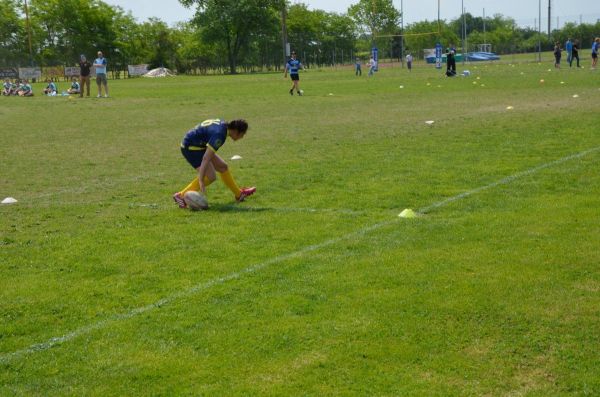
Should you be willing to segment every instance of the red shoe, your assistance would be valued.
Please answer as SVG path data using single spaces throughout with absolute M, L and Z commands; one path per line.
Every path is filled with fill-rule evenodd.
M 183 209 L 187 208 L 187 205 L 184 200 L 182 195 L 178 192 L 172 196 L 174 201 L 175 201 L 178 206 Z
M 256 187 L 249 187 L 245 188 L 241 188 L 240 191 L 240 196 L 236 198 L 236 201 L 240 202 L 244 201 L 246 197 L 250 196 L 256 192 Z

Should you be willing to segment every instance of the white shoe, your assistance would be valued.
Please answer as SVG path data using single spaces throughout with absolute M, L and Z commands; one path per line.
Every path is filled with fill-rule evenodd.
M 104 97 L 107 98 L 110 96 L 107 94 L 106 93 Z
M 99 94 L 98 93 L 97 98 L 101 98 L 101 95 Z

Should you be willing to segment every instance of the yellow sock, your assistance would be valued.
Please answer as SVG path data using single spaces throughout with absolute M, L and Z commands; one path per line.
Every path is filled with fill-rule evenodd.
M 220 174 L 220 176 L 223 181 L 228 188 L 233 192 L 236 198 L 237 199 L 240 195 L 240 189 L 233 178 L 232 173 L 228 170 Z
M 189 191 L 199 191 L 200 189 L 199 178 L 195 177 L 191 183 L 180 192 L 179 192 L 182 196 Z M 204 178 L 204 183 L 205 187 L 209 186 L 213 181 L 209 180 L 209 179 L 206 175 Z

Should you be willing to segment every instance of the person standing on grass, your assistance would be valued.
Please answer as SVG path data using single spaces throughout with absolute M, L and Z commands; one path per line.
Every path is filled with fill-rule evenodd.
M 104 97 L 107 98 L 109 97 L 107 82 L 107 61 L 104 57 L 102 52 L 98 51 L 97 55 L 98 57 L 94 62 L 94 66 L 96 70 L 96 80 L 98 91 L 97 97 L 100 98 L 102 95 L 102 87 L 104 87 Z
M 555 62 L 555 68 L 560 68 L 560 64 L 562 53 L 562 51 L 560 47 L 560 43 L 557 41 L 555 44 L 554 50 Z
M 409 71 L 409 73 L 412 69 L 413 55 L 412 57 L 411 53 L 408 53 L 406 57 L 407 67 Z
M 597 65 L 598 57 L 598 53 L 600 50 L 600 38 L 596 37 L 592 45 L 592 69 L 596 69 Z
M 447 59 L 446 57 L 447 69 L 446 76 L 448 77 L 452 77 L 456 76 L 456 62 L 455 57 L 456 51 L 454 47 L 450 46 L 447 50 Z
M 203 122 L 191 130 L 185 135 L 181 144 L 181 153 L 191 166 L 197 171 L 198 175 L 187 187 L 173 195 L 173 199 L 180 208 L 188 207 L 184 200 L 184 195 L 189 191 L 197 191 L 206 194 L 206 187 L 216 180 L 216 172 L 220 174 L 221 179 L 234 195 L 237 202 L 242 202 L 247 197 L 255 193 L 256 187 L 238 187 L 232 175 L 226 162 L 216 153 L 229 137 L 235 141 L 243 138 L 248 130 L 248 123 L 242 119 L 235 120 L 228 122 L 218 119 L 210 119 Z
M 572 63 L 575 58 L 577 60 L 576 67 L 579 68 L 580 66 L 580 61 L 578 53 L 579 49 L 579 44 L 578 40 L 576 40 L 573 42 L 572 49 L 572 55 L 570 63 L 570 68 L 572 65 Z
M 567 63 L 571 64 L 572 59 L 572 55 L 573 43 L 571 40 L 571 38 L 568 38 L 565 46 L 565 50 L 567 53 Z
M 369 65 L 368 63 L 369 69 L 368 76 L 371 77 L 373 76 L 375 71 L 377 71 L 377 60 L 376 62 L 373 56 L 372 56 L 369 61 Z
M 289 71 L 291 79 L 293 83 L 292 87 L 289 92 L 293 97 L 294 88 L 298 95 L 302 97 L 302 91 L 299 87 L 299 68 L 305 69 L 301 62 L 297 58 L 295 50 L 291 54 L 291 59 L 287 63 L 284 69 L 284 78 L 287 78 L 288 71 Z
M 81 85 L 79 94 L 82 99 L 85 90 L 88 98 L 90 95 L 90 74 L 92 65 L 88 60 L 87 62 L 86 56 L 82 54 L 80 57 L 79 67 L 80 65 L 80 77 Z M 87 90 L 85 89 L 87 84 Z
M 362 74 L 360 58 L 357 57 L 355 61 L 355 76 L 362 76 Z

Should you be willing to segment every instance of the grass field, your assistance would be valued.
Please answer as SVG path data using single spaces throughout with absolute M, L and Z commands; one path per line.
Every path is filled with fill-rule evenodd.
M 383 395 L 600 395 L 600 173 L 600 71 L 549 69 L 551 64 L 512 65 L 469 65 L 471 77 L 447 79 L 433 69 L 382 69 L 373 79 L 355 78 L 351 71 L 309 71 L 301 75 L 305 97 L 288 96 L 289 82 L 275 74 L 153 80 L 110 81 L 111 99 L 71 99 L 40 97 L 41 85 L 35 85 L 36 98 L 0 98 L 0 198 L 14 196 L 20 203 L 0 207 L 0 396 Z M 218 152 L 227 159 L 236 154 L 244 159 L 229 163 L 239 184 L 258 186 L 257 194 L 239 205 L 220 181 L 209 187 L 210 211 L 194 212 L 177 209 L 170 197 L 195 175 L 178 152 L 183 133 L 206 118 L 246 118 L 252 127 L 243 141 L 230 141 Z M 397 217 L 405 207 L 419 212 L 415 220 Z

